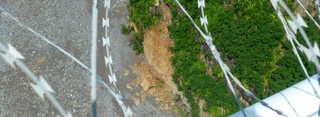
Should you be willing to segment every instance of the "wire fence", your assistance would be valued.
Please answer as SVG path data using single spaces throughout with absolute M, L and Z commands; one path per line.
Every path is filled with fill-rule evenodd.
M 299 49 L 304 53 L 305 53 L 309 61 L 313 62 L 317 70 L 317 73 L 320 74 L 320 69 L 319 62 L 317 56 L 320 56 L 320 52 L 317 43 L 312 46 L 310 41 L 302 27 L 302 26 L 307 27 L 307 25 L 301 16 L 297 13 L 297 19 L 292 12 L 287 6 L 283 0 L 270 0 L 278 16 L 281 21 L 286 32 L 287 39 L 289 40 L 293 48 L 293 51 L 297 57 L 300 64 L 302 68 L 305 73 L 310 85 L 312 86 L 315 94 L 314 95 L 320 97 L 315 89 L 315 88 L 310 81 L 310 77 L 302 61 L 300 56 L 297 51 L 294 42 L 297 44 Z M 210 47 L 212 54 L 217 62 L 218 62 L 223 72 L 227 82 L 229 88 L 233 94 L 237 103 L 241 110 L 244 116 L 246 117 L 246 113 L 243 110 L 243 108 L 239 101 L 232 85 L 229 77 L 231 77 L 234 81 L 240 88 L 246 92 L 246 94 L 258 101 L 264 106 L 272 110 L 280 115 L 287 116 L 281 111 L 274 108 L 270 106 L 265 102 L 258 98 L 249 90 L 245 88 L 242 84 L 231 72 L 228 66 L 224 63 L 220 57 L 220 55 L 212 41 L 211 33 L 207 29 L 208 20 L 204 13 L 205 0 L 198 0 L 198 6 L 201 10 L 201 18 L 200 16 L 201 25 L 204 25 L 205 31 L 206 33 L 203 32 L 184 8 L 179 2 L 178 0 L 174 0 L 186 15 L 196 28 L 204 39 L 208 47 Z M 304 46 L 297 41 L 295 35 L 298 29 L 307 44 L 307 47 Z M 288 15 L 293 19 L 289 20 L 286 21 L 281 12 L 281 7 L 285 10 Z M 319 28 L 318 22 L 316 22 L 300 2 L 299 0 L 298 2 L 313 21 Z M 280 7 L 277 5 L 279 4 L 282 6 Z M 292 28 L 287 28 L 290 26 Z M 319 5 L 316 6 L 319 7 Z M 319 82 L 320 85 L 320 79 Z
M 116 91 L 114 91 L 109 87 L 107 83 L 104 82 L 100 76 L 96 74 L 97 64 L 97 46 L 98 10 L 98 0 L 93 0 L 92 13 L 92 39 L 91 44 L 92 42 L 91 51 L 91 69 L 85 65 L 79 60 L 69 53 L 45 37 L 23 23 L 4 9 L 0 7 L 1 14 L 15 21 L 18 25 L 34 34 L 36 36 L 43 40 L 57 49 L 63 53 L 77 63 L 86 70 L 90 72 L 91 74 L 90 88 L 92 108 L 92 116 L 95 117 L 97 116 L 96 85 L 96 81 L 102 84 L 115 99 L 121 108 L 125 116 L 128 117 L 132 116 L 133 114 L 130 108 L 126 106 L 122 100 L 123 99 L 121 93 L 118 89 L 116 83 L 116 77 L 112 69 L 112 59 L 111 55 L 109 51 L 109 46 L 111 45 L 110 40 L 108 36 L 108 31 L 107 29 L 109 26 L 108 10 L 110 7 L 110 0 L 105 0 L 104 2 L 106 9 L 106 19 L 108 20 L 103 19 L 103 25 L 105 28 L 105 38 L 103 38 L 103 46 L 105 46 L 107 51 L 107 55 L 108 59 L 105 59 L 106 66 L 109 66 L 109 73 L 110 73 L 109 77 L 110 83 L 116 87 Z M 38 78 L 24 63 L 19 60 L 25 58 L 10 44 L 6 47 L 0 42 L 0 47 L 1 55 L 6 61 L 9 65 L 10 64 L 14 69 L 16 64 L 20 68 L 32 79 L 35 84 L 30 84 L 32 88 L 33 88 L 40 98 L 44 100 L 44 94 L 46 94 L 49 99 L 60 114 L 61 116 L 68 117 L 72 117 L 72 114 L 70 112 L 66 112 L 65 110 L 58 101 L 52 94 L 54 91 L 44 78 L 43 80 L 42 75 Z
M 116 90 L 111 89 L 108 84 L 103 81 L 101 77 L 96 74 L 97 68 L 97 45 L 98 11 L 98 0 L 93 0 L 92 11 L 92 25 L 91 68 L 86 66 L 72 55 L 32 29 L 20 21 L 1 7 L 0 8 L 1 14 L 15 21 L 20 26 L 31 32 L 36 36 L 53 46 L 91 73 L 91 77 L 90 87 L 91 91 L 92 115 L 96 117 L 97 115 L 96 86 L 96 82 L 103 84 L 109 93 L 114 97 L 121 108 L 125 116 L 133 116 L 131 109 L 124 104 L 122 95 L 117 85 L 117 79 L 112 67 L 113 63 L 112 56 L 110 53 L 111 40 L 108 35 L 109 21 L 108 13 L 110 8 L 110 0 L 104 0 L 104 6 L 106 10 L 105 18 L 102 19 L 105 30 L 105 35 L 102 40 L 103 45 L 106 50 L 106 55 L 104 58 L 105 64 L 109 70 L 109 74 L 107 74 L 110 83 Z M 319 95 L 315 88 L 310 82 L 309 75 L 298 52 L 298 49 L 306 55 L 309 61 L 310 61 L 316 66 L 318 76 L 320 73 L 320 65 L 318 59 L 320 55 L 320 51 L 317 43 L 312 44 L 302 27 L 308 27 L 302 17 L 297 13 L 296 18 L 283 0 L 270 0 L 276 12 L 279 19 L 280 19 L 286 33 L 286 37 L 292 46 L 292 49 L 298 60 L 310 84 L 313 88 L 315 96 L 319 97 Z M 219 64 L 224 74 L 229 88 L 234 96 L 235 99 L 244 116 L 246 116 L 246 114 L 243 110 L 234 88 L 231 83 L 230 77 L 236 84 L 250 96 L 261 103 L 264 106 L 272 110 L 279 115 L 286 116 L 285 113 L 270 106 L 265 102 L 254 95 L 251 91 L 244 87 L 240 81 L 231 73 L 230 69 L 223 61 L 220 56 L 220 55 L 212 41 L 212 37 L 207 25 L 208 21 L 204 11 L 205 5 L 205 0 L 198 0 L 198 6 L 201 10 L 201 18 L 200 16 L 201 25 L 204 26 L 205 31 L 203 32 L 193 19 L 179 2 L 178 0 L 174 0 L 194 25 L 204 39 L 208 47 L 210 47 L 211 52 L 215 59 Z M 40 76 L 38 77 L 20 60 L 25 59 L 13 46 L 9 44 L 5 46 L 0 42 L 0 47 L 1 55 L 11 67 L 15 68 L 18 67 L 27 74 L 34 83 L 30 83 L 31 87 L 33 88 L 40 98 L 44 100 L 44 93 L 61 115 L 65 117 L 70 117 L 73 115 L 64 109 L 58 101 L 53 95 L 54 91 L 48 83 Z M 319 25 L 304 7 L 299 0 L 297 0 L 299 4 L 320 30 Z M 297 29 L 302 36 L 307 46 L 302 45 L 296 38 Z M 286 20 L 281 11 L 284 10 L 290 16 L 291 20 Z M 318 0 L 316 0 L 315 3 L 320 12 L 319 4 Z
M 121 93 L 117 86 L 117 80 L 116 75 L 113 71 L 112 66 L 113 62 L 112 61 L 112 56 L 110 53 L 110 45 L 111 47 L 110 39 L 108 35 L 109 21 L 108 13 L 110 8 L 110 0 L 105 0 L 105 2 L 104 7 L 106 8 L 106 12 L 105 17 L 106 19 L 103 18 L 103 27 L 105 27 L 105 37 L 103 37 L 102 42 L 103 40 L 103 45 L 106 49 L 106 55 L 104 58 L 106 67 L 108 68 L 109 72 L 108 77 L 111 85 L 112 84 L 115 88 L 115 92 L 112 93 L 116 99 L 117 102 L 121 108 L 123 112 L 126 117 L 131 117 L 133 114 L 130 108 L 126 106 L 122 99 L 123 98 Z M 105 83 L 104 85 L 106 85 Z

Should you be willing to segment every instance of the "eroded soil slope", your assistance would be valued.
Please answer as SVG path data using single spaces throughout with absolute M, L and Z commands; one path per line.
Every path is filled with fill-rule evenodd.
M 139 85 L 142 87 L 144 92 L 148 95 L 156 96 L 156 100 L 160 102 L 160 109 L 170 110 L 174 103 L 173 101 L 174 95 L 178 93 L 176 85 L 172 82 L 172 78 L 171 76 L 174 70 L 171 64 L 170 58 L 173 54 L 170 52 L 169 47 L 173 46 L 173 41 L 169 37 L 169 33 L 167 27 L 170 23 L 171 16 L 170 9 L 164 4 L 162 4 L 158 7 L 161 7 L 163 15 L 163 19 L 159 23 L 149 30 L 145 32 L 143 45 L 144 47 L 144 54 L 147 62 L 142 62 L 136 63 L 133 67 L 135 73 L 139 74 L 139 77 L 132 82 L 132 84 Z

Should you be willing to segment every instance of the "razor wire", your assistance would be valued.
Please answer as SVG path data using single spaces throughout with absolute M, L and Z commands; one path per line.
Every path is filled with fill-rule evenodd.
M 294 21 L 288 20 L 287 21 L 288 23 L 291 28 L 291 30 L 289 30 L 288 26 L 285 21 L 282 15 L 281 16 L 281 17 L 278 15 L 281 20 L 281 21 L 283 24 L 287 33 L 286 37 L 287 35 L 288 40 L 290 40 L 294 39 L 294 40 L 297 44 L 299 49 L 307 56 L 308 60 L 312 62 L 315 66 L 317 69 L 318 77 L 318 81 L 320 85 L 319 76 L 320 72 L 319 71 L 319 64 L 317 56 L 320 56 L 320 51 L 317 43 L 314 43 L 314 46 L 312 46 L 310 41 L 302 27 L 302 26 L 307 27 L 307 25 L 303 19 L 299 14 L 297 14 L 297 18 L 295 18 L 292 12 L 286 5 L 282 0 L 271 0 L 272 3 L 275 9 L 279 9 L 280 8 L 278 5 L 279 2 L 283 9 L 284 8 L 287 13 L 292 19 Z M 296 39 L 294 34 L 297 34 L 297 32 L 298 28 L 301 35 L 302 35 L 304 39 L 307 44 L 308 48 L 299 43 Z M 277 14 L 281 14 L 280 9 L 275 11 L 280 12 L 280 13 Z M 312 85 L 314 90 L 315 90 L 315 93 L 317 93 L 315 89 L 313 85 Z M 308 81 L 311 85 L 310 80 L 309 80 Z M 299 63 L 301 60 L 302 59 L 299 59 Z M 297 52 L 294 53 L 297 55 Z M 305 69 L 304 67 L 304 71 L 306 71 Z M 318 94 L 317 96 L 319 96 Z M 309 76 L 308 78 L 309 79 Z
M 311 15 L 308 11 L 303 5 L 300 1 L 301 0 L 297 0 L 298 3 L 302 8 L 305 12 L 311 19 L 316 25 L 320 30 L 320 26 L 319 25 Z
M 299 49 L 304 53 L 305 53 L 309 60 L 313 62 L 317 69 L 318 74 L 320 73 L 318 60 L 316 58 L 320 55 L 318 46 L 316 43 L 312 46 L 309 39 L 301 26 L 308 27 L 304 21 L 298 13 L 297 19 L 295 18 L 290 10 L 282 0 L 270 0 L 272 4 L 277 12 L 278 16 L 282 23 L 286 32 L 286 36 L 290 42 L 293 47 L 294 53 L 297 57 L 301 66 L 309 81 L 309 76 L 304 66 L 295 46 L 294 42 L 297 44 Z M 49 40 L 22 23 L 10 14 L 0 7 L 1 12 L 2 10 L 2 15 L 6 16 L 16 21 L 18 25 L 26 29 L 42 39 L 56 48 L 75 61 L 80 65 L 87 70 L 91 72 L 91 83 L 96 80 L 104 85 L 108 90 L 112 96 L 114 96 L 124 112 L 125 116 L 132 116 L 132 112 L 129 107 L 126 107 L 122 101 L 121 93 L 118 89 L 116 83 L 117 81 L 115 73 L 112 70 L 112 58 L 110 52 L 109 53 L 110 40 L 107 33 L 107 29 L 109 26 L 108 10 L 110 7 L 110 0 L 105 0 L 106 15 L 106 19 L 103 19 L 103 25 L 105 28 L 105 39 L 103 36 L 103 46 L 105 46 L 107 51 L 107 57 L 105 57 L 105 63 L 108 67 L 111 75 L 107 75 L 110 81 L 110 84 L 113 84 L 115 88 L 118 93 L 114 93 L 108 86 L 100 77 L 96 76 L 94 70 L 91 70 L 81 62 L 69 53 L 65 51 L 61 48 L 53 43 Z M 197 29 L 205 40 L 206 44 L 209 46 L 214 57 L 218 62 L 225 75 L 226 80 L 228 81 L 229 87 L 232 91 L 233 88 L 230 88 L 230 81 L 229 76 L 234 80 L 237 85 L 241 88 L 250 96 L 257 100 L 263 105 L 267 107 L 281 115 L 284 115 L 283 112 L 279 111 L 268 106 L 268 104 L 263 101 L 259 99 L 251 92 L 244 87 L 241 83 L 231 72 L 228 66 L 221 60 L 220 55 L 217 50 L 214 44 L 212 44 L 212 38 L 210 33 L 207 28 L 208 23 L 207 18 L 204 14 L 204 10 L 205 4 L 204 0 L 198 0 L 198 7 L 201 7 L 202 16 L 200 19 L 202 25 L 204 25 L 206 33 L 207 34 L 203 33 L 180 3 L 176 0 L 175 0 Z M 10 55 L 10 57 L 17 57 L 12 61 L 8 63 L 12 66 L 14 61 L 20 68 L 21 63 L 20 62 L 21 57 L 15 55 L 10 52 L 11 44 L 7 49 L 1 44 L 0 48 L 5 54 L 1 54 L 2 56 L 6 54 L 7 57 Z M 43 86 L 38 82 L 46 82 L 41 76 L 37 83 L 38 86 L 34 85 L 32 86 L 38 87 L 33 89 L 40 91 L 40 89 L 46 91 L 45 94 L 50 96 L 50 88 Z M 300 44 L 296 39 L 295 35 L 298 29 L 307 43 L 308 48 Z M 282 15 L 278 3 L 282 6 L 293 20 L 294 21 L 287 20 L 286 22 Z M 301 5 L 309 16 L 310 18 L 310 15 L 305 8 Z M 64 116 L 69 115 L 61 112 L 60 114 Z M 316 0 L 317 5 L 320 11 L 318 0 Z M 312 19 L 319 28 L 319 26 L 311 16 Z M 292 29 L 289 29 L 288 23 Z M 92 88 L 95 85 L 91 84 Z M 316 94 L 318 95 L 315 89 L 314 89 Z M 298 1 L 300 5 L 300 1 L 298 0 Z
M 305 41 L 307 45 L 307 47 L 300 45 L 300 48 L 303 53 L 305 53 L 309 61 L 313 62 L 314 66 L 315 65 L 318 75 L 320 74 L 320 67 L 319 62 L 317 56 L 320 56 L 320 51 L 318 46 L 315 42 L 313 47 L 308 37 L 302 27 L 302 26 L 307 27 L 307 25 L 303 19 L 299 14 L 297 14 L 297 18 L 294 16 L 292 12 L 288 7 L 283 0 L 271 0 L 272 4 L 276 4 L 280 3 L 280 4 L 284 9 L 293 21 L 289 20 L 287 20 L 288 23 L 291 29 L 294 33 L 295 34 L 297 34 L 297 30 L 299 29 L 299 31 Z M 281 8 L 277 7 L 275 8 L 281 10 L 279 9 Z
M 0 6 L 0 10 L 1 14 L 15 21 L 18 25 L 19 26 L 27 30 L 33 34 L 38 37 L 42 40 L 43 40 L 57 49 L 68 57 L 75 61 L 77 63 L 87 71 L 90 73 L 92 73 L 91 69 L 88 67 L 83 63 L 72 55 L 57 45 L 55 44 L 51 41 L 31 28 L 20 21 L 15 17 L 1 7 Z M 103 84 L 109 92 L 112 92 L 112 90 L 106 86 L 109 86 L 102 80 L 100 76 L 96 75 L 96 77 L 95 77 L 99 83 Z M 121 105 L 123 104 L 122 99 L 121 101 L 122 97 L 121 96 L 113 95 L 111 95 L 115 98 L 116 98 L 117 103 L 122 107 Z M 132 115 L 132 110 L 131 112 L 130 108 L 122 109 L 123 110 L 127 110 L 126 112 L 130 113 L 126 115 Z M 125 111 L 124 112 L 125 114 Z
M 215 46 L 212 42 L 212 37 L 210 32 L 209 32 L 206 34 L 205 35 L 202 31 L 194 21 L 192 18 L 184 8 L 179 2 L 180 1 L 176 0 L 175 1 L 182 10 L 193 24 L 205 40 L 206 44 L 210 47 L 212 53 L 215 59 L 219 64 L 222 70 L 225 74 L 225 78 L 228 79 L 229 77 L 230 76 L 240 88 L 246 92 L 246 94 L 252 97 L 256 100 L 258 101 L 264 106 L 270 109 L 280 115 L 287 116 L 281 111 L 273 108 L 268 105 L 268 103 L 267 103 L 262 100 L 258 98 L 249 90 L 245 88 L 242 84 L 231 72 L 229 67 L 224 63 L 220 57 L 220 55 Z M 203 17 L 200 19 L 202 26 L 203 24 L 206 25 L 207 23 L 205 19 L 207 18 L 205 16 L 201 16 Z M 205 1 L 203 0 L 198 0 L 198 7 L 201 6 L 205 6 Z M 232 88 L 232 87 L 229 86 L 229 88 Z M 246 114 L 244 113 L 243 113 L 244 115 Z M 231 90 L 233 89 L 229 89 Z
M 19 67 L 21 70 L 25 72 L 25 74 L 36 84 L 30 83 L 30 84 L 33 89 L 42 100 L 44 100 L 44 93 L 49 99 L 49 100 L 61 115 L 65 117 L 72 117 L 71 113 L 70 112 L 66 112 L 65 110 L 55 97 L 51 94 L 55 92 L 54 91 L 52 88 L 42 76 L 37 77 L 21 60 L 22 59 L 26 59 L 10 44 L 7 45 L 7 49 L 0 41 L 0 47 L 1 55 L 9 65 L 15 69 L 16 68 L 15 65 Z
M 105 29 L 105 35 L 106 36 L 102 37 L 103 46 L 105 47 L 106 51 L 106 56 L 104 56 L 105 64 L 108 70 L 109 70 L 109 74 L 107 76 L 109 79 L 110 84 L 114 85 L 115 91 L 114 93 L 111 89 L 112 93 L 110 93 L 116 97 L 116 100 L 121 108 L 125 116 L 126 117 L 131 117 L 133 114 L 130 108 L 126 106 L 122 100 L 122 96 L 120 91 L 117 86 L 116 82 L 117 82 L 116 74 L 113 72 L 112 65 L 113 64 L 112 60 L 112 56 L 110 53 L 110 49 L 109 47 L 111 46 L 110 39 L 108 35 L 108 27 L 110 26 L 109 23 L 109 18 L 108 14 L 110 7 L 110 1 L 112 0 L 104 0 L 104 6 L 106 10 L 105 19 L 104 18 L 102 19 L 103 21 L 102 25 Z M 104 85 L 106 85 L 105 82 Z M 115 93 L 116 92 L 118 93 Z
M 296 48 L 296 44 L 301 51 L 303 47 L 304 48 L 299 42 L 296 38 L 296 36 L 295 36 L 293 31 L 289 29 L 288 23 L 285 20 L 285 19 L 282 14 L 281 10 L 278 8 L 280 8 L 278 4 L 275 4 L 278 2 L 271 2 L 273 6 L 276 11 L 277 15 L 281 22 L 283 26 L 286 33 L 286 36 L 289 42 L 291 43 L 292 49 L 294 53 L 294 54 L 297 58 L 304 72 L 309 83 L 312 87 L 314 91 L 314 95 L 317 97 L 320 97 L 313 84 L 311 83 L 309 74 L 308 73 L 305 66 L 302 61 L 300 56 Z M 299 19 L 301 19 L 300 15 L 298 14 Z M 300 1 L 298 0 L 298 1 L 300 5 Z M 315 21 L 314 23 L 317 25 L 317 24 Z M 301 5 L 303 8 L 302 4 Z M 309 11 L 304 11 L 307 12 Z
M 73 60 L 81 66 L 87 70 L 91 72 L 91 70 L 85 65 L 80 61 L 69 53 L 67 52 L 63 49 L 42 35 L 37 32 L 26 25 L 24 24 L 15 17 L 13 16 L 8 12 L 1 7 L 0 6 L 1 14 L 15 21 L 20 27 L 24 28 L 32 33 L 36 36 L 43 40 L 57 49 Z
M 300 50 L 307 56 L 308 60 L 312 62 L 315 66 L 317 71 L 318 79 L 318 83 L 320 86 L 320 67 L 319 63 L 318 58 L 320 55 L 320 51 L 318 46 L 316 42 L 315 41 L 314 46 L 312 46 L 310 41 L 302 27 L 302 26 L 307 27 L 307 25 L 300 15 L 298 14 L 297 13 L 297 18 L 295 18 L 292 12 L 287 6 L 283 0 L 271 0 L 272 4 L 274 4 L 276 5 L 275 9 L 279 9 L 279 8 L 278 6 L 277 8 L 278 2 L 281 6 L 287 13 L 293 21 L 289 20 L 287 20 L 288 23 L 294 33 L 297 34 L 297 30 L 299 29 L 299 31 L 305 41 L 307 45 L 307 47 L 304 46 L 300 44 L 301 45 L 298 45 Z M 319 106 L 318 115 L 319 117 L 320 115 L 320 108 Z
M 247 117 L 245 111 L 244 113 L 243 108 L 239 100 L 235 91 L 234 87 L 233 87 L 229 77 L 227 74 L 227 73 L 224 69 L 223 72 L 229 88 L 233 94 L 234 98 L 235 98 L 236 102 L 241 110 L 241 111 L 245 117 Z M 207 28 L 208 21 L 206 16 L 204 14 L 205 0 L 198 0 L 198 8 L 201 8 L 201 14 L 202 16 L 200 17 L 201 25 L 204 25 L 205 30 L 207 35 L 209 35 L 210 34 L 209 32 Z M 214 44 L 212 44 L 212 40 L 211 35 L 210 36 L 211 39 L 210 42 L 208 42 L 206 41 L 208 46 L 210 47 Z M 220 66 L 224 65 L 223 64 L 223 62 L 219 61 L 218 61 Z M 180 5 L 178 6 L 182 6 L 177 0 L 175 1 Z M 190 16 L 189 18 L 191 19 Z M 215 54 L 217 55 L 216 52 Z M 218 56 L 220 56 L 219 54 Z

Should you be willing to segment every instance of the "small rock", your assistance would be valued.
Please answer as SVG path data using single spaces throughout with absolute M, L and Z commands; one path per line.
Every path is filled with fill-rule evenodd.
M 126 76 L 129 75 L 130 71 L 128 70 L 126 70 L 124 75 Z
M 136 99 L 135 96 L 131 96 L 130 98 L 131 100 L 135 100 Z
M 132 90 L 132 88 L 128 83 L 126 87 L 131 90 Z
M 167 104 L 166 104 L 164 109 L 166 110 L 170 110 L 171 109 L 169 105 Z
M 141 97 L 140 102 L 141 100 L 141 102 L 145 100 L 145 97 Z
M 136 99 L 137 100 L 134 100 L 135 105 L 140 105 L 140 100 Z

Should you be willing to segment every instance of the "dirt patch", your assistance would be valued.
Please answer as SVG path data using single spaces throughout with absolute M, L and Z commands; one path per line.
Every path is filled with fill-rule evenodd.
M 171 106 L 174 104 L 173 99 L 173 95 L 168 85 L 166 84 L 165 83 L 161 74 L 156 71 L 152 65 L 145 63 L 136 63 L 134 66 L 134 73 L 139 74 L 139 76 L 137 79 L 133 80 L 131 84 L 137 84 L 133 86 L 137 86 L 138 85 L 142 87 L 143 91 L 139 93 L 140 94 L 133 97 L 132 97 L 136 104 L 138 105 L 143 101 L 146 96 L 154 96 L 156 97 L 156 101 L 160 103 L 160 109 L 169 110 L 171 110 Z M 139 102 L 137 102 L 137 99 L 139 99 Z
M 245 105 L 245 107 L 247 107 L 251 105 L 245 100 L 244 100 L 241 96 L 239 100 L 240 102 L 241 103 Z
M 198 104 L 200 108 L 200 113 L 198 114 L 202 117 L 212 117 L 212 115 L 210 115 L 206 112 L 203 111 L 203 107 L 205 106 L 205 101 L 203 99 L 199 99 L 199 103 Z
M 301 4 L 306 8 L 311 15 L 314 16 L 317 14 L 317 10 L 315 10 L 314 0 L 300 0 Z M 296 9 L 294 12 L 294 14 L 297 14 L 298 13 L 302 16 L 307 16 L 307 15 L 303 9 L 296 0 L 294 3 L 294 5 Z M 311 11 L 309 11 L 309 9 L 307 8 L 311 7 L 314 9 Z
M 147 60 L 150 65 L 152 65 L 155 70 L 163 76 L 165 76 L 163 80 L 167 83 L 165 84 L 171 83 L 166 81 L 171 81 L 171 75 L 173 72 L 173 66 L 172 68 L 170 59 L 173 54 L 169 51 L 169 47 L 173 46 L 173 42 L 169 37 L 169 33 L 167 27 L 169 24 L 168 20 L 170 20 L 171 16 L 171 15 L 167 17 L 164 17 L 165 20 L 160 22 L 158 25 L 151 29 L 147 31 L 146 31 L 143 44 L 144 46 L 144 53 Z M 168 8 L 168 13 L 163 12 L 165 13 L 163 14 L 170 14 L 170 12 Z M 165 5 L 161 5 L 162 7 L 167 8 Z
M 147 63 L 136 63 L 133 67 L 134 71 L 133 72 L 139 75 L 137 79 L 133 80 L 131 84 L 140 85 L 145 93 L 145 94 L 155 96 L 157 101 L 160 102 L 160 109 L 171 110 L 174 104 L 173 97 L 174 99 L 174 94 L 178 94 L 177 86 L 172 82 L 172 78 L 171 76 L 174 70 L 171 65 L 171 61 L 170 59 L 173 55 L 168 48 L 174 45 L 173 41 L 169 37 L 169 32 L 167 27 L 170 23 L 171 16 L 170 9 L 164 4 L 159 5 L 163 12 L 163 16 L 161 21 L 155 26 L 145 32 L 143 45 L 144 47 L 144 53 Z

